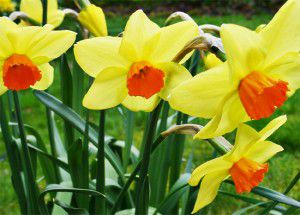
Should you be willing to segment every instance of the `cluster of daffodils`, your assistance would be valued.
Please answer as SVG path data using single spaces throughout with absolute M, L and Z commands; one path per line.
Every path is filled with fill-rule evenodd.
M 213 201 L 223 180 L 231 177 L 238 193 L 248 192 L 262 181 L 268 169 L 266 161 L 282 149 L 280 145 L 265 140 L 286 121 L 286 117 L 282 116 L 270 122 L 265 128 L 258 132 L 243 123 L 269 117 L 300 87 L 300 20 L 298 16 L 300 5 L 300 0 L 289 0 L 266 26 L 261 26 L 255 31 L 232 24 L 222 24 L 220 31 L 221 38 L 228 61 L 222 62 L 213 54 L 207 55 L 204 59 L 207 70 L 193 77 L 182 64 L 191 56 L 192 52 L 188 53 L 178 61 L 174 59 L 186 46 L 191 41 L 199 36 L 199 28 L 193 20 L 182 21 L 162 28 L 153 22 L 140 9 L 131 15 L 120 38 L 108 36 L 105 18 L 102 9 L 91 4 L 86 5 L 78 15 L 78 20 L 94 37 L 76 43 L 74 50 L 76 60 L 82 68 L 94 81 L 83 100 L 83 106 L 89 109 L 102 110 L 114 107 L 121 104 L 133 111 L 153 111 L 161 99 L 169 102 L 172 108 L 192 116 L 210 119 L 206 126 L 196 134 L 195 138 L 206 139 L 221 136 L 238 128 L 234 148 L 226 154 L 199 166 L 194 171 L 189 182 L 191 186 L 198 186 L 201 180 L 200 189 L 193 212 L 196 212 Z M 58 9 L 57 0 L 48 0 L 48 24 L 42 27 L 29 26 L 28 22 L 22 22 L 18 25 L 6 18 L 0 18 L 0 76 L 0 93 L 10 90 L 20 91 L 30 88 L 43 90 L 49 87 L 53 80 L 53 70 L 49 62 L 67 51 L 74 43 L 76 34 L 70 31 L 53 31 L 63 22 L 64 12 Z M 20 8 L 29 17 L 38 23 L 42 23 L 42 4 L 40 0 L 22 0 Z

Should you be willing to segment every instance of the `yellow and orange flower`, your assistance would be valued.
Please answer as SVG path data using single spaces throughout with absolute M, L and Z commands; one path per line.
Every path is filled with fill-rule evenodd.
M 192 186 L 197 186 L 203 177 L 193 211 L 195 213 L 213 201 L 218 193 L 218 189 L 223 181 L 230 177 L 231 177 L 235 185 L 237 193 L 249 192 L 263 180 L 265 174 L 268 170 L 268 164 L 264 163 L 277 153 L 283 150 L 281 146 L 266 140 L 274 132 L 282 125 L 286 122 L 286 116 L 281 116 L 270 122 L 265 128 L 258 132 L 249 126 L 241 123 L 238 128 L 234 147 L 231 151 L 224 155 L 215 159 L 209 161 L 201 165 L 194 170 L 188 184 Z
M 171 90 L 183 81 L 191 77 L 190 73 L 181 65 L 172 61 L 175 56 L 185 45 L 188 42 L 198 35 L 198 29 L 196 24 L 191 21 L 186 21 L 165 27 L 161 28 L 156 24 L 149 20 L 142 10 L 138 10 L 129 18 L 122 38 L 118 37 L 100 37 L 84 40 L 76 44 L 74 49 L 76 60 L 86 73 L 95 78 L 94 82 L 83 100 L 83 105 L 90 109 L 107 109 L 121 104 L 134 111 L 152 111 L 157 105 L 161 97 L 166 100 Z
M 296 0 L 289 0 L 278 12 L 270 22 L 270 23 L 257 32 L 232 24 L 226 24 L 221 26 L 221 38 L 223 42 L 227 57 L 227 62 L 222 64 L 196 76 L 192 79 L 182 84 L 174 90 L 171 94 L 169 102 L 174 109 L 179 110 L 190 115 L 211 119 L 204 129 L 197 134 L 197 137 L 204 139 L 222 135 L 235 129 L 240 123 L 248 121 L 252 119 L 256 120 L 271 116 L 276 109 L 281 106 L 294 91 L 300 87 L 300 18 L 297 19 L 300 8 L 300 1 Z
M 8 90 L 13 90 L 18 91 L 27 89 L 31 87 L 35 89 L 43 90 L 49 87 L 53 81 L 53 68 L 48 62 L 58 57 L 70 48 L 74 42 L 76 34 L 70 31 L 52 31 L 53 27 L 52 25 L 46 25 L 43 27 L 32 26 L 26 27 L 20 27 L 10 20 L 2 16 L 0 19 L 0 76 L 0 96 Z
M 43 12 L 42 1 L 40 0 L 21 0 L 20 7 L 20 11 L 25 13 L 27 16 L 33 20 L 38 23 L 42 23 L 42 16 Z M 53 25 L 54 27 L 58 27 L 63 21 L 64 17 L 64 13 L 63 11 L 58 9 L 58 4 L 57 0 L 47 0 L 47 23 Z M 26 23 L 22 21 L 20 25 L 29 25 L 26 21 Z

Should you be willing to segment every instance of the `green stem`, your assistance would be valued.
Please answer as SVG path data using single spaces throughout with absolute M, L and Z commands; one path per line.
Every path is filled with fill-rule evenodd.
M 25 171 L 27 181 L 28 191 L 29 189 L 30 204 L 32 208 L 32 213 L 35 214 L 40 214 L 40 210 L 38 204 L 38 196 L 39 194 L 36 182 L 34 176 L 32 168 L 32 164 L 30 158 L 29 150 L 27 144 L 26 137 L 21 111 L 18 94 L 16 91 L 13 91 L 13 94 L 15 106 L 16 116 L 19 129 L 19 132 L 21 141 L 21 145 L 23 153 L 24 162 L 26 170 Z
M 20 206 L 21 212 L 21 214 L 26 214 L 27 212 L 27 204 L 26 199 L 25 192 L 21 175 L 21 166 L 19 157 L 17 149 L 16 144 L 13 142 L 8 123 L 4 109 L 4 106 L 2 101 L 2 97 L 0 97 L 0 121 L 1 129 L 6 150 L 7 154 L 8 161 L 11 169 L 12 178 L 12 182 L 14 186 L 15 191 L 18 197 L 18 201 Z
M 105 138 L 105 132 L 104 134 L 105 128 L 105 110 L 101 110 L 100 113 L 99 132 L 98 143 L 97 162 L 96 189 L 99 192 L 105 195 L 105 154 L 104 150 Z M 106 207 L 105 203 L 106 203 L 104 198 L 99 199 L 99 198 L 96 199 L 95 210 L 95 214 L 106 214 Z
M 142 161 L 140 160 L 133 171 L 123 187 L 117 198 L 115 203 L 111 211 L 111 214 L 114 214 L 117 210 L 119 207 L 121 202 L 125 196 L 127 192 L 128 189 L 133 181 L 136 177 L 136 176 L 140 170 Z M 157 139 L 156 139 L 152 145 L 151 153 L 152 155 L 160 144 L 161 143 L 165 140 L 166 136 L 159 135 Z
M 127 113 L 125 123 L 125 127 L 126 133 L 125 131 L 126 136 L 125 141 L 125 147 L 123 153 L 123 166 L 125 173 L 126 171 L 129 163 L 130 157 L 131 149 L 133 141 L 134 121 L 134 112 L 127 110 Z
M 141 167 L 139 175 L 139 179 L 137 185 L 137 190 L 136 207 L 135 214 L 148 214 L 148 201 L 149 197 L 147 192 L 142 196 L 144 192 L 141 192 L 145 189 L 147 189 L 146 186 L 148 186 L 146 182 L 147 182 L 147 176 L 150 159 L 152 144 L 156 130 L 157 123 L 161 109 L 163 102 L 161 101 L 154 111 L 151 113 L 150 118 L 149 125 L 147 133 L 147 137 L 144 148 L 142 160 Z

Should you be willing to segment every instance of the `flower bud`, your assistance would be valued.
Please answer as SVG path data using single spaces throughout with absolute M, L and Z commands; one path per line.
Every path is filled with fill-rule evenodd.
M 107 28 L 106 23 L 105 16 L 102 9 L 92 4 L 89 4 L 91 5 L 87 5 L 80 13 L 79 12 L 78 19 L 82 25 L 90 31 L 95 37 L 106 36 L 107 36 Z

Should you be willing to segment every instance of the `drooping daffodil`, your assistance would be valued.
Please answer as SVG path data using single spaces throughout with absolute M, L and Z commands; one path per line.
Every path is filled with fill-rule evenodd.
M 42 0 L 21 0 L 20 7 L 20 11 L 23 12 L 30 18 L 36 22 L 41 24 L 42 23 L 43 11 Z M 64 18 L 64 13 L 63 11 L 58 9 L 58 4 L 57 0 L 47 0 L 47 23 L 53 25 L 55 28 L 59 26 L 62 22 Z M 21 24 L 24 25 L 29 25 L 26 21 L 26 23 L 22 21 Z
M 107 28 L 105 16 L 102 9 L 101 8 L 96 6 L 93 4 L 88 4 L 81 10 L 78 16 L 78 19 L 82 25 L 90 31 L 93 35 L 93 36 L 98 37 L 103 36 L 107 36 Z
M 300 0 L 289 0 L 277 13 L 271 21 L 263 28 L 258 32 L 252 31 L 246 28 L 231 24 L 226 24 L 221 26 L 221 38 L 223 42 L 227 58 L 226 62 L 205 72 L 199 74 L 192 79 L 185 82 L 172 91 L 169 101 L 173 108 L 193 116 L 211 119 L 204 129 L 195 136 L 204 139 L 219 136 L 234 130 L 240 123 L 248 121 L 252 119 L 256 120 L 269 117 L 277 108 L 281 106 L 294 91 L 300 87 L 300 20 L 298 17 L 300 9 Z
M 15 3 L 11 0 L 0 0 L 0 13 L 3 12 L 12 12 L 15 8 Z
M 48 63 L 53 59 L 58 57 L 69 49 L 75 41 L 76 34 L 73 32 L 64 30 L 62 31 L 53 31 L 53 25 L 46 25 L 42 27 L 36 26 L 32 26 L 22 27 L 5 17 L 1 17 L 0 20 L 0 77 L 0 96 L 8 90 L 14 90 L 16 91 L 28 89 L 29 87 L 40 90 L 44 90 L 50 86 L 53 81 L 53 67 Z
M 161 28 L 147 17 L 142 10 L 138 10 L 130 16 L 123 33 L 123 37 L 101 37 L 93 38 L 81 41 L 76 44 L 74 49 L 76 60 L 86 73 L 95 78 L 94 82 L 83 100 L 83 104 L 86 108 L 99 110 L 110 108 L 122 104 L 133 111 L 152 111 L 157 105 L 161 98 L 166 100 L 171 90 L 183 81 L 189 79 L 191 76 L 187 69 L 181 65 L 171 61 L 188 42 L 198 35 L 198 29 L 196 24 L 191 21 L 184 21 L 176 24 Z
M 231 151 L 222 156 L 209 161 L 196 168 L 192 173 L 189 183 L 192 186 L 197 186 L 202 178 L 202 180 L 193 211 L 192 213 L 195 213 L 213 201 L 217 195 L 219 187 L 223 181 L 231 177 L 236 188 L 236 192 L 239 193 L 249 192 L 263 180 L 265 174 L 268 170 L 268 164 L 264 163 L 277 153 L 283 150 L 281 146 L 267 140 L 265 140 L 282 125 L 286 122 L 286 116 L 282 116 L 273 120 L 264 128 L 258 132 L 246 124 L 240 124 L 238 128 L 234 147 Z

